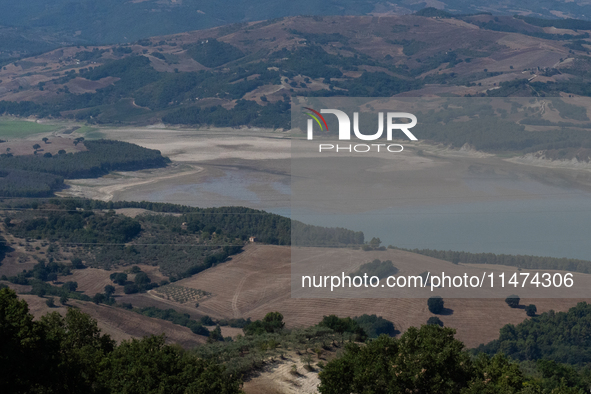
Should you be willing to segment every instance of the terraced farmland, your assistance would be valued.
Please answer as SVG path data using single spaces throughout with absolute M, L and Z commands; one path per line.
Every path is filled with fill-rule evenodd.
M 152 293 L 156 296 L 167 300 L 171 300 L 183 304 L 189 302 L 196 302 L 205 298 L 212 295 L 211 293 L 198 289 L 176 285 L 174 284 L 170 284 L 155 289 Z

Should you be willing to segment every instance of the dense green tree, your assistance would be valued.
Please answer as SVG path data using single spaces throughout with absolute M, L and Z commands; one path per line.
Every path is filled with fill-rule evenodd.
M 340 318 L 335 315 L 330 315 L 328 316 L 324 316 L 318 326 L 323 327 L 329 328 L 339 334 L 349 333 L 355 335 L 355 341 L 363 341 L 367 338 L 367 334 L 361 326 L 354 320 L 349 317 L 344 318 Z
M 164 336 L 153 336 L 139 340 L 135 339 L 125 341 L 104 359 L 101 364 L 102 373 L 101 378 L 108 392 L 134 394 L 157 394 L 161 393 L 180 394 L 188 393 L 203 394 L 232 394 L 240 392 L 239 380 L 232 376 L 227 377 L 222 375 L 224 368 L 190 356 L 179 347 L 165 345 Z
M 218 324 L 213 330 L 211 330 L 207 341 L 209 342 L 207 343 L 212 343 L 218 341 L 223 341 L 224 339 L 222 335 L 221 328 Z
M 364 393 L 458 393 L 463 387 L 467 387 L 472 375 L 470 358 L 463 351 L 463 343 L 454 339 L 454 330 L 426 324 L 419 329 L 412 327 L 398 339 L 388 337 L 384 335 L 364 346 L 348 344 L 343 356 L 329 362 L 319 376 L 321 382 L 318 390 L 323 394 Z
M 525 307 L 525 309 L 527 316 L 533 317 L 536 316 L 537 311 L 537 307 L 533 304 L 529 304 L 529 305 Z
M 78 286 L 77 282 L 71 281 L 67 281 L 69 282 L 66 282 L 61 286 L 69 292 L 75 292 Z
M 44 355 L 44 334 L 42 328 L 33 321 L 33 317 L 29 312 L 28 304 L 24 301 L 18 299 L 15 291 L 3 287 L 0 291 L 0 339 L 0 379 L 0 392 L 7 393 L 22 393 L 39 384 L 41 380 L 47 376 L 47 367 L 45 363 L 50 361 Z
M 352 319 L 364 330 L 368 338 L 376 338 L 383 334 L 390 336 L 395 336 L 397 332 L 392 322 L 388 320 L 374 314 L 370 315 L 365 314 Z
M 46 305 L 50 308 L 54 308 L 55 306 L 54 298 L 53 297 L 49 297 L 46 301 Z
M 195 334 L 206 336 L 210 334 L 207 328 L 203 327 L 202 323 L 195 320 L 191 319 L 189 314 L 181 313 L 171 308 L 165 310 L 155 307 L 146 307 L 144 308 L 134 309 L 134 311 L 149 317 L 157 318 L 169 321 L 173 323 L 187 327 Z M 132 309 L 131 304 L 121 305 L 127 309 Z
M 93 297 L 92 299 L 95 304 L 103 303 L 104 302 L 106 298 L 104 294 L 102 293 L 96 293 Z
M 54 385 L 59 388 L 58 392 L 71 393 L 92 392 L 97 382 L 99 373 L 97 367 L 105 356 L 115 348 L 115 342 L 107 335 L 102 335 L 95 320 L 76 309 L 69 308 L 65 317 L 56 312 L 43 316 L 40 322 L 46 335 L 46 339 L 55 364 Z
M 444 309 L 444 303 L 443 299 L 439 296 L 433 296 L 428 299 L 428 308 L 431 313 L 438 314 L 442 313 Z
M 119 273 L 112 273 L 110 276 L 110 278 L 113 282 L 118 284 L 119 285 L 123 285 L 126 283 L 127 279 L 127 274 L 118 272 Z
M 71 262 L 72 264 L 72 268 L 76 269 L 80 269 L 84 268 L 84 265 L 81 259 L 79 258 L 72 258 Z
M 243 330 L 246 335 L 260 335 L 266 333 L 271 333 L 278 332 L 282 330 L 285 324 L 283 321 L 283 315 L 278 312 L 268 312 L 262 320 L 257 320 L 252 322 L 244 327 Z
M 135 284 L 139 286 L 145 285 L 151 282 L 151 280 L 146 273 L 142 272 L 138 272 L 140 273 L 137 273 L 134 279 Z
M 108 297 L 109 297 L 115 293 L 115 287 L 111 285 L 106 285 L 104 288 L 104 294 Z
M 134 274 L 138 274 L 137 273 L 141 272 L 141 270 L 139 266 L 132 266 L 130 270 L 130 273 Z
M 135 339 L 117 346 L 109 336 L 101 334 L 96 321 L 89 316 L 71 307 L 64 316 L 56 312 L 45 315 L 38 321 L 34 321 L 25 301 L 20 301 L 12 289 L 0 289 L 0 366 L 0 393 L 97 393 L 153 393 L 240 394 L 240 379 L 235 376 L 224 374 L 224 367 L 197 358 L 184 351 L 178 346 L 165 345 L 164 336 Z
M 517 308 L 519 305 L 520 300 L 519 296 L 515 295 L 511 295 L 505 299 L 506 304 L 512 308 Z
M 124 285 L 124 293 L 127 294 L 131 294 L 138 293 L 139 291 L 139 287 L 134 283 L 128 283 Z
M 380 261 L 379 259 L 376 259 L 371 262 L 367 263 L 361 265 L 358 270 L 350 274 L 351 277 L 355 276 L 359 276 L 363 277 L 366 273 L 368 277 L 376 276 L 380 279 L 384 279 L 391 275 L 395 275 L 398 271 L 398 270 L 393 264 L 391 260 Z
M 534 384 L 522 391 L 525 385 L 526 380 L 518 364 L 511 361 L 502 354 L 498 354 L 491 358 L 481 353 L 474 361 L 473 366 L 473 376 L 467 387 L 462 392 L 462 394 L 494 394 L 517 393 L 542 393 Z

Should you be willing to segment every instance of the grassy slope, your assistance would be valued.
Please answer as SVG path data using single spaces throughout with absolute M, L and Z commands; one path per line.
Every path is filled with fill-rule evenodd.
M 0 118 L 0 138 L 25 138 L 37 134 L 51 132 L 60 128 L 59 126 L 46 124 L 41 124 L 28 121 Z

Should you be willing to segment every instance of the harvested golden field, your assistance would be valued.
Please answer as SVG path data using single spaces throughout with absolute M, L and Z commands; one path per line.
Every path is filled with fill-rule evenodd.
M 91 297 L 98 293 L 103 293 L 105 286 L 114 284 L 109 277 L 113 271 L 107 271 L 101 269 L 89 268 L 78 270 L 73 270 L 71 275 L 58 277 L 60 282 L 73 281 L 78 283 L 78 290 Z M 117 294 L 122 292 L 121 286 L 116 286 Z
M 47 297 L 43 298 L 33 295 L 19 294 L 20 298 L 25 300 L 29 305 L 30 312 L 38 319 L 47 313 L 56 312 L 65 315 L 67 307 L 74 307 L 88 314 L 98 322 L 98 326 L 104 334 L 108 334 L 118 342 L 129 339 L 165 333 L 168 343 L 177 343 L 186 348 L 193 347 L 206 342 L 206 338 L 192 333 L 188 328 L 174 324 L 170 322 L 145 316 L 119 308 L 102 305 L 95 305 L 94 303 L 75 300 L 69 300 L 65 307 L 60 305 L 57 297 L 55 297 L 56 308 L 50 308 L 45 304 Z M 10 287 L 14 287 L 11 283 Z
M 396 329 L 402 333 L 409 327 L 424 324 L 432 314 L 428 311 L 426 298 L 291 298 L 291 247 L 251 244 L 241 254 L 233 256 L 231 260 L 192 277 L 175 282 L 171 289 L 181 289 L 188 294 L 199 294 L 198 300 L 192 298 L 159 297 L 153 290 L 148 293 L 124 295 L 121 286 L 115 286 L 117 302 L 129 302 L 135 307 L 155 306 L 162 309 L 173 308 L 196 319 L 206 314 L 218 319 L 243 318 L 261 319 L 269 311 L 280 311 L 284 316 L 287 327 L 309 326 L 318 323 L 324 315 L 335 314 L 342 317 L 376 314 L 394 322 Z M 444 324 L 457 330 L 457 337 L 470 348 L 497 339 L 500 327 L 509 323 L 516 324 L 527 318 L 524 309 L 510 309 L 501 298 L 453 298 L 444 296 L 446 309 L 440 317 Z M 97 319 L 101 328 L 118 340 L 147 335 L 166 333 L 168 340 L 189 347 L 204 342 L 204 338 L 195 335 L 187 328 L 164 321 L 143 316 L 123 309 L 74 300 L 69 300 L 68 305 L 79 308 Z M 343 267 L 346 273 L 352 273 L 360 264 L 375 259 L 392 260 L 402 275 L 415 274 L 427 270 L 434 272 L 442 267 L 448 272 L 469 272 L 480 268 L 474 265 L 459 265 L 408 252 L 393 250 L 364 252 L 357 250 L 310 248 L 314 253 L 322 253 L 326 260 L 341 258 L 342 252 L 350 255 Z M 60 281 L 77 281 L 79 291 L 91 296 L 103 291 L 105 286 L 112 283 L 108 276 L 114 271 L 129 271 L 130 266 L 117 270 L 108 271 L 90 268 L 74 270 L 72 275 L 60 277 Z M 521 305 L 535 304 L 539 314 L 549 310 L 566 311 L 581 299 L 522 298 Z M 30 291 L 30 287 L 10 284 L 30 305 L 31 311 L 37 318 L 49 311 L 66 312 L 64 307 L 48 308 L 45 303 L 46 298 L 23 294 Z M 157 267 L 142 265 L 141 269 L 155 282 L 162 278 Z M 237 336 L 242 330 L 223 326 L 223 336 Z M 8 272 L 12 266 L 23 266 L 12 259 L 4 260 L 3 272 Z M 490 271 L 501 270 L 513 272 L 516 268 L 489 265 L 486 269 Z
M 212 293 L 208 299 L 200 303 L 196 312 L 218 318 L 246 318 L 259 319 L 271 311 L 279 311 L 284 315 L 287 327 L 315 325 L 324 315 L 335 314 L 341 316 L 358 316 L 364 314 L 376 314 L 394 322 L 396 329 L 402 332 L 409 327 L 424 324 L 432 314 L 428 311 L 426 299 L 409 298 L 403 299 L 302 299 L 291 298 L 290 283 L 291 249 L 284 246 L 249 245 L 242 254 L 233 257 L 230 261 L 203 272 L 193 277 L 176 282 L 177 285 L 199 289 Z M 444 324 L 457 330 L 457 337 L 470 348 L 497 338 L 501 327 L 509 323 L 516 324 L 527 318 L 523 309 L 510 309 L 502 299 L 485 299 L 471 298 L 457 299 L 445 298 L 446 312 L 440 317 Z M 396 250 L 365 252 L 368 260 L 375 258 L 391 259 L 402 272 L 405 260 L 417 269 L 435 264 L 452 264 L 423 256 Z M 573 299 L 522 299 L 521 304 L 535 303 L 540 313 L 550 310 L 565 311 L 581 300 Z M 464 270 L 471 267 L 459 266 Z

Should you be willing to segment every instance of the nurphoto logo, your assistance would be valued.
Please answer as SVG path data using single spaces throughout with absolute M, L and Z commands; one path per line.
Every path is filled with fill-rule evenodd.
M 307 122 L 307 140 L 313 140 L 314 132 L 314 122 L 318 125 L 321 131 L 329 132 L 327 122 L 322 114 L 331 114 L 336 116 L 338 121 L 338 139 L 346 141 L 351 140 L 351 124 L 350 117 L 343 111 L 336 109 L 321 109 L 320 112 L 308 107 L 304 107 L 306 114 L 311 117 Z M 399 130 L 403 132 L 409 140 L 414 141 L 418 140 L 409 129 L 413 128 L 417 124 L 417 120 L 416 116 L 410 113 L 402 112 L 386 112 L 386 139 L 392 142 L 394 130 Z M 379 153 L 381 147 L 386 147 L 386 151 L 394 153 L 403 151 L 403 146 L 399 144 L 362 144 L 342 146 L 331 144 L 319 144 L 319 152 L 328 151 L 333 151 L 335 152 L 344 151 L 361 153 L 368 152 L 375 147 Z M 365 134 L 360 131 L 359 124 L 359 112 L 353 112 L 353 132 L 356 138 L 363 141 L 374 141 L 379 139 L 383 136 L 384 130 L 384 112 L 378 112 L 378 131 L 372 134 Z M 397 123 L 402 119 L 409 119 L 410 123 Z

